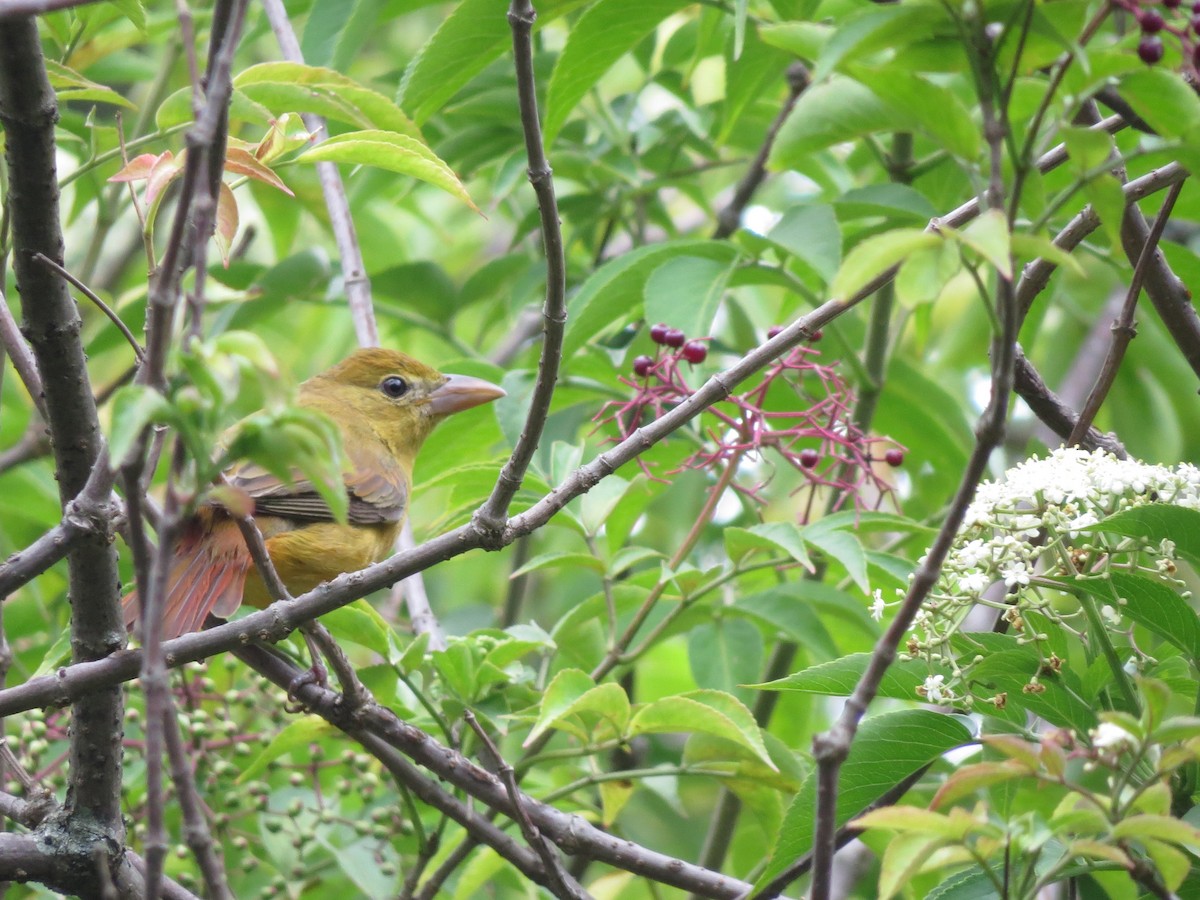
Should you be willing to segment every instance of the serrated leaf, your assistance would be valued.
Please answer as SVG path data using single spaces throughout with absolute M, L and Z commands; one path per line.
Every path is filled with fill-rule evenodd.
M 873 803 L 889 789 L 948 751 L 969 741 L 972 735 L 958 719 L 926 710 L 903 710 L 870 717 L 862 722 L 840 774 L 835 821 L 838 828 Z M 790 864 L 811 852 L 818 778 L 814 772 L 806 781 L 787 811 L 770 859 L 755 885 L 760 889 Z
M 630 709 L 628 698 L 623 689 L 616 682 L 596 686 L 588 674 L 579 669 L 564 669 L 555 675 L 543 694 L 538 717 L 523 745 L 528 747 L 546 731 L 562 722 L 570 716 L 585 712 L 592 712 L 611 722 L 617 735 L 623 735 L 629 721 Z
M 330 161 L 354 165 L 367 165 L 407 175 L 437 186 L 463 201 L 474 210 L 479 211 L 455 173 L 421 141 L 407 135 L 389 131 L 370 130 L 351 132 L 331 137 L 299 156 L 297 162 Z
M 702 732 L 733 741 L 751 751 L 765 765 L 775 771 L 775 765 L 765 747 L 759 727 L 748 709 L 732 695 L 710 690 L 702 690 L 666 697 L 640 707 L 634 714 L 629 727 L 630 736 L 649 733 Z

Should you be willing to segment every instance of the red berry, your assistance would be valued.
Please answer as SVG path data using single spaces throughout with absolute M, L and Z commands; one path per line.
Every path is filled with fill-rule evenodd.
M 687 342 L 682 349 L 682 355 L 685 360 L 693 364 L 698 364 L 704 361 L 707 356 L 707 348 L 705 344 L 698 340 L 692 340 Z
M 1193 3 L 1192 8 L 1193 13 L 1200 14 L 1200 0 L 1197 0 L 1197 2 Z
M 820 455 L 815 449 L 809 448 L 805 448 L 800 452 L 799 457 L 800 464 L 803 468 L 810 469 L 814 468 L 820 460 Z
M 1161 60 L 1164 54 L 1164 48 L 1161 39 L 1155 35 L 1144 35 L 1137 46 L 1137 53 L 1140 59 L 1146 64 L 1151 65 Z
M 654 359 L 647 355 L 639 355 L 633 361 L 633 370 L 636 375 L 643 378 L 649 374 L 654 364 Z
M 650 327 L 650 336 L 653 341 L 658 344 L 664 344 L 666 335 L 670 329 L 665 323 L 658 323 Z
M 673 328 L 668 328 L 663 336 L 662 343 L 674 348 L 679 348 L 683 346 L 686 341 L 686 335 L 681 330 Z
M 903 451 L 898 448 L 891 448 L 885 452 L 885 460 L 887 464 L 893 467 L 898 467 L 903 464 L 905 456 Z
M 1139 10 L 1138 16 L 1138 20 L 1143 33 L 1148 34 L 1153 34 L 1161 31 L 1165 23 L 1160 13 L 1152 9 Z
M 767 334 L 768 339 L 773 339 L 784 330 L 782 326 L 777 325 L 769 328 Z
M 814 331 L 813 331 L 809 340 L 810 343 L 815 343 L 820 341 L 823 337 L 823 331 L 819 329 Z

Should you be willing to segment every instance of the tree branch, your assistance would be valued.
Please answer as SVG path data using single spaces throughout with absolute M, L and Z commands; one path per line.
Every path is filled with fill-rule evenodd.
M 81 319 L 64 279 L 34 262 L 37 253 L 61 263 L 64 254 L 57 183 L 55 126 L 58 116 L 56 99 L 46 73 L 36 22 L 32 19 L 0 20 L 0 119 L 6 134 L 6 155 L 9 173 L 8 190 L 16 275 L 26 333 L 41 373 L 61 499 L 64 508 L 84 489 L 102 455 L 103 443 L 80 335 Z M 103 846 L 109 855 L 123 844 L 124 828 L 120 808 L 121 753 L 119 724 L 124 719 L 121 691 L 108 687 L 73 708 L 67 808 L 70 813 L 63 826 L 80 830 L 82 851 L 90 855 L 92 846 Z M 69 554 L 69 590 L 73 658 L 79 662 L 102 658 L 124 647 L 125 636 L 118 595 L 119 577 L 115 550 L 104 535 L 87 532 L 75 538 Z M 87 819 L 86 835 L 78 823 Z
M 518 490 L 539 443 L 547 418 L 561 363 L 566 310 L 565 299 L 566 273 L 562 234 L 551 169 L 545 154 L 538 112 L 533 62 L 532 29 L 536 14 L 531 0 L 511 0 L 508 16 L 512 32 L 519 105 L 528 161 L 528 177 L 537 197 L 547 272 L 546 294 L 543 309 L 544 334 L 537 375 L 524 428 L 488 499 L 475 515 L 475 521 L 491 550 L 506 544 L 502 532 L 510 503 Z

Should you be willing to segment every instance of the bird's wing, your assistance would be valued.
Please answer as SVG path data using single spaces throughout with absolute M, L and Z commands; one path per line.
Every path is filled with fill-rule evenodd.
M 236 524 L 227 519 L 217 519 L 212 510 L 203 510 L 184 527 L 179 538 L 168 580 L 162 620 L 163 638 L 169 639 L 201 629 L 209 612 L 226 619 L 240 605 L 247 576 L 253 564 Z M 133 591 L 123 599 L 125 623 L 128 628 L 141 616 L 139 592 Z
M 388 454 L 373 454 L 351 448 L 347 450 L 353 470 L 343 475 L 349 498 L 348 519 L 351 524 L 385 524 L 397 522 L 403 518 L 408 502 L 408 477 L 400 463 Z M 311 482 L 298 474 L 293 482 L 286 483 L 256 463 L 242 463 L 235 466 L 225 473 L 230 483 L 253 499 L 256 515 L 276 516 L 306 522 L 330 521 L 334 518 L 330 509 Z

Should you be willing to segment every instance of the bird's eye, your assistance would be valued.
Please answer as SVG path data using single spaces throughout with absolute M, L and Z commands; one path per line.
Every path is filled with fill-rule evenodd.
M 406 394 L 409 388 L 408 381 L 398 376 L 392 375 L 384 378 L 380 384 L 380 390 L 389 398 L 396 399 Z

